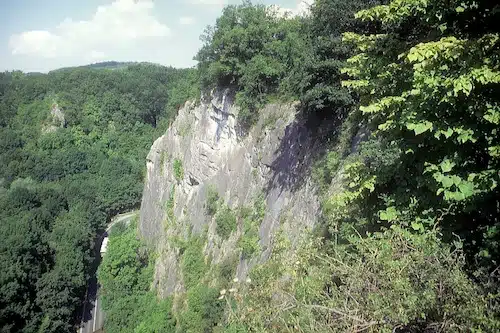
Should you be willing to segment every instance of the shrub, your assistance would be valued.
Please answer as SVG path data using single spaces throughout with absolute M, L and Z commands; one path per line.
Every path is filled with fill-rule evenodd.
M 415 234 L 398 227 L 394 227 L 383 232 L 371 234 L 366 238 L 352 236 L 345 245 L 337 245 L 329 241 L 322 243 L 312 238 L 299 245 L 296 253 L 276 251 L 269 261 L 251 270 L 252 288 L 236 301 L 236 323 L 247 326 L 251 331 L 268 332 L 287 332 L 298 326 L 303 327 L 305 332 L 339 332 L 364 330 L 385 332 L 398 331 L 429 331 L 438 326 L 443 332 L 470 331 L 492 331 L 495 324 L 488 316 L 486 299 L 463 271 L 465 262 L 459 241 L 454 249 L 441 243 L 436 232 L 430 232 Z
M 172 186 L 169 197 L 165 204 L 165 208 L 166 218 L 164 227 L 167 228 L 174 222 L 175 222 L 175 215 L 174 211 L 175 205 L 175 185 L 172 185 Z
M 221 287 L 225 287 L 234 277 L 236 273 L 236 269 L 238 265 L 239 259 L 238 255 L 235 254 L 226 258 L 218 265 L 217 269 L 217 273 L 218 285 Z
M 184 279 L 184 284 L 187 290 L 193 287 L 200 283 L 207 269 L 207 265 L 205 263 L 203 251 L 204 242 L 204 238 L 192 236 L 185 244 L 185 249 L 182 256 L 181 266 Z
M 134 333 L 166 332 L 175 332 L 176 324 L 176 320 L 172 313 L 172 298 L 168 298 L 164 300 L 157 301 L 150 299 L 149 304 L 143 311 L 143 319 L 141 323 L 135 328 Z M 151 295 L 153 299 L 156 295 Z
M 252 208 L 247 207 L 243 207 L 240 209 L 239 216 L 243 221 L 243 233 L 238 243 L 239 248 L 241 249 L 243 258 L 248 258 L 260 250 L 259 237 L 259 228 L 265 215 L 266 204 L 263 195 L 260 195 L 254 203 Z
M 222 303 L 217 299 L 219 295 L 219 290 L 202 284 L 200 284 L 187 291 L 187 309 L 184 309 L 180 315 L 180 326 L 182 332 L 191 333 L 210 332 L 213 328 L 221 319 L 223 312 Z
M 237 227 L 237 220 L 235 215 L 233 211 L 229 207 L 225 206 L 217 213 L 216 218 L 216 228 L 217 234 L 221 237 L 225 239 L 229 237 L 232 232 L 236 231 Z
M 241 249 L 243 258 L 248 258 L 252 257 L 253 254 L 260 250 L 259 239 L 260 239 L 258 233 L 251 232 L 247 232 L 242 237 L 239 242 L 238 245 Z
M 180 159 L 175 159 L 173 163 L 173 167 L 174 175 L 175 179 L 178 181 L 182 180 L 184 177 L 184 172 L 182 162 Z
M 206 205 L 205 204 L 206 211 L 209 216 L 213 216 L 217 212 L 219 197 L 219 195 L 216 189 L 213 185 L 208 185 Z
M 326 190 L 331 183 L 334 176 L 340 165 L 341 158 L 340 154 L 336 151 L 329 151 L 319 160 L 315 164 L 313 169 L 312 174 L 313 179 L 321 190 Z

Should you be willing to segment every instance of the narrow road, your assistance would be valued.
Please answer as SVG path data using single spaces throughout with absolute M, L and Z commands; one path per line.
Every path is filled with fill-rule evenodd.
M 99 286 L 96 275 L 89 282 L 86 295 L 86 300 L 84 306 L 82 320 L 79 331 L 79 333 L 93 333 L 102 330 L 104 323 L 104 314 L 101 307 L 100 301 L 98 298 L 98 292 Z M 100 249 L 104 239 L 108 237 L 108 233 L 114 225 L 121 222 L 128 223 L 134 217 L 138 215 L 137 211 L 121 214 L 114 217 L 108 225 L 106 229 L 96 242 L 96 252 Z M 96 258 L 97 266 L 100 262 L 100 258 Z M 103 256 L 106 253 L 102 253 Z

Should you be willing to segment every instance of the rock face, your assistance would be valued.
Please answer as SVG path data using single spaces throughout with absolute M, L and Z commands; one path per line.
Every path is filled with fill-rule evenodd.
M 277 231 L 281 230 L 293 243 L 308 229 L 313 228 L 319 213 L 319 203 L 314 186 L 307 175 L 311 153 L 316 149 L 316 144 L 306 127 L 296 120 L 296 104 L 272 104 L 261 110 L 258 122 L 246 136 L 239 135 L 236 124 L 237 107 L 233 105 L 233 99 L 227 90 L 212 94 L 211 100 L 196 105 L 192 102 L 187 102 L 165 134 L 154 142 L 147 159 L 147 172 L 141 207 L 139 229 L 145 240 L 156 247 L 158 254 L 155 271 L 155 285 L 160 296 L 165 297 L 184 288 L 180 266 L 180 252 L 171 241 L 172 237 L 186 238 L 190 233 L 197 234 L 207 230 L 207 239 L 203 253 L 211 259 L 211 263 L 219 263 L 228 257 L 239 253 L 237 242 L 242 232 L 242 225 L 226 239 L 221 239 L 215 231 L 215 219 L 207 215 L 205 206 L 208 189 L 215 188 L 225 203 L 232 208 L 248 205 L 260 195 L 265 197 L 266 211 L 259 230 L 261 252 L 249 260 L 240 257 L 237 270 L 238 278 L 244 278 L 251 266 L 268 258 L 272 249 L 270 244 Z
M 48 133 L 55 132 L 58 128 L 62 128 L 66 125 L 65 116 L 63 110 L 59 107 L 57 103 L 53 103 L 51 108 L 49 117 L 48 118 L 48 124 L 44 125 L 42 128 L 42 133 Z

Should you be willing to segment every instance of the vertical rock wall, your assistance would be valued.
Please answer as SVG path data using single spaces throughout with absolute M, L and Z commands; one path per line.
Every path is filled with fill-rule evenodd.
M 259 230 L 262 253 L 249 260 L 240 259 L 236 275 L 243 279 L 252 265 L 267 258 L 271 250 L 270 243 L 277 230 L 281 229 L 293 241 L 315 224 L 319 210 L 319 203 L 312 183 L 307 175 L 308 162 L 316 144 L 305 126 L 296 120 L 296 106 L 292 104 L 272 104 L 261 110 L 259 121 L 247 136 L 237 135 L 236 116 L 238 111 L 228 91 L 213 93 L 212 100 L 197 104 L 187 102 L 167 132 L 155 141 L 147 158 L 147 172 L 141 208 L 139 228 L 143 237 L 157 248 L 158 254 L 155 272 L 155 282 L 159 295 L 163 297 L 184 289 L 179 264 L 179 249 L 171 242 L 172 237 L 186 238 L 190 232 L 197 233 L 208 230 L 204 254 L 211 257 L 212 263 L 217 263 L 238 252 L 237 241 L 242 232 L 241 227 L 227 239 L 222 239 L 215 233 L 215 220 L 206 214 L 205 204 L 209 185 L 215 188 L 228 206 L 234 208 L 244 205 L 248 205 L 260 195 L 265 197 L 266 213 Z M 182 164 L 183 179 L 177 179 L 174 170 L 174 163 Z M 173 206 L 173 215 L 169 212 L 169 207 Z

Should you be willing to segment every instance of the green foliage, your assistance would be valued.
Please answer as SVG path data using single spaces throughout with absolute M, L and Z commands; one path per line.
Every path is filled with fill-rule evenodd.
M 260 246 L 259 242 L 260 238 L 259 233 L 259 229 L 265 215 L 266 205 L 263 194 L 257 198 L 253 204 L 253 207 L 241 207 L 239 214 L 239 218 L 243 220 L 243 232 L 241 237 L 238 242 L 238 245 L 241 249 L 243 258 L 251 258 L 256 253 L 260 251 Z
M 387 2 L 383 0 L 354 0 L 347 2 L 340 0 L 316 0 L 311 7 L 311 18 L 304 22 L 306 32 L 309 37 L 309 48 L 298 68 L 297 83 L 295 88 L 298 92 L 299 97 L 305 111 L 313 116 L 317 114 L 321 118 L 327 118 L 336 121 L 343 120 L 346 115 L 356 105 L 356 97 L 341 85 L 342 74 L 341 70 L 344 66 L 346 61 L 352 53 L 352 48 L 342 43 L 341 38 L 343 33 L 347 31 L 363 32 L 369 29 L 370 25 L 356 20 L 354 14 L 359 10 Z
M 163 150 L 160 154 L 160 168 L 162 175 L 164 172 L 165 164 L 169 159 L 169 157 L 168 152 L 164 151 Z
M 4 237 L 1 257 L 2 265 L 0 296 L 0 321 L 4 332 L 67 332 L 76 330 L 76 315 L 85 295 L 86 281 L 90 276 L 94 253 L 92 241 L 113 215 L 139 206 L 143 185 L 144 160 L 152 142 L 165 128 L 156 128 L 158 123 L 167 124 L 176 114 L 176 107 L 184 97 L 196 97 L 197 85 L 191 84 L 196 76 L 196 70 L 182 70 L 147 64 L 129 64 L 118 69 L 69 68 L 44 74 L 28 75 L 20 72 L 0 73 L 0 202 L 2 206 L 1 226 Z M 56 118 L 50 113 L 58 107 L 64 115 L 64 122 Z M 29 178 L 33 181 L 18 181 Z
M 222 303 L 217 299 L 219 295 L 219 290 L 201 284 L 195 286 L 187 291 L 187 308 L 182 311 L 179 322 L 180 330 L 187 333 L 210 332 L 212 331 L 214 326 L 220 321 L 223 311 Z
M 205 238 L 200 236 L 191 236 L 189 240 L 185 243 L 185 247 L 182 256 L 181 264 L 182 272 L 184 280 L 184 284 L 187 290 L 188 290 L 200 284 L 207 270 L 207 265 L 205 262 L 205 257 L 203 253 L 203 249 L 205 244 Z
M 194 69 L 185 69 L 187 70 L 176 72 L 177 76 L 174 78 L 172 86 L 170 87 L 168 96 L 169 98 L 165 107 L 166 118 L 170 119 L 174 119 L 177 114 L 177 111 L 187 102 L 185 101 L 199 100 L 200 96 L 198 71 Z
M 173 164 L 173 171 L 175 179 L 179 182 L 180 181 L 184 178 L 184 171 L 182 163 L 183 162 L 179 159 L 174 159 Z
M 0 208 L 2 212 L 0 228 L 4 238 L 0 246 L 0 270 L 0 287 L 2 328 L 7 332 L 20 331 L 37 331 L 39 327 L 51 331 L 69 330 L 72 311 L 76 311 L 80 295 L 75 291 L 84 289 L 86 285 L 86 277 L 85 266 L 91 263 L 92 227 L 87 223 L 88 213 L 81 207 L 74 207 L 69 211 L 63 190 L 59 186 L 47 187 L 28 179 L 16 181 L 0 195 Z M 70 294 L 66 288 L 74 288 Z
M 325 191 L 331 183 L 335 174 L 338 169 L 340 165 L 340 157 L 338 152 L 334 151 L 329 151 L 321 158 L 317 161 L 313 167 L 312 176 L 314 180 L 321 190 Z
M 491 217 L 499 213 L 494 206 L 498 203 L 499 161 L 497 154 L 498 138 L 498 95 L 500 84 L 499 59 L 496 53 L 499 41 L 498 29 L 494 27 L 498 14 L 492 2 L 458 2 L 446 3 L 436 0 L 431 2 L 415 1 L 393 1 L 386 5 L 360 11 L 356 17 L 362 21 L 378 23 L 382 28 L 364 35 L 355 33 L 344 33 L 344 40 L 354 46 L 358 53 L 348 60 L 349 65 L 343 71 L 352 78 L 342 83 L 361 94 L 361 110 L 364 118 L 380 142 L 390 143 L 402 153 L 397 164 L 370 172 L 377 175 L 376 193 L 389 196 L 398 210 L 405 210 L 413 204 L 412 213 L 416 221 L 411 226 L 420 232 L 424 226 L 432 228 L 439 224 L 450 238 L 452 233 L 463 235 L 469 240 L 464 249 L 477 261 L 492 271 L 499 263 L 480 260 L 482 251 L 500 253 L 497 245 L 482 240 L 484 230 L 497 230 L 498 221 Z M 404 185 L 392 191 L 386 189 L 389 183 Z M 380 214 L 386 220 L 394 215 Z
M 216 213 L 218 208 L 219 200 L 219 194 L 216 189 L 214 185 L 209 185 L 207 189 L 207 197 L 205 207 L 206 211 L 209 216 L 214 216 Z
M 114 299 L 126 295 L 131 295 L 136 293 L 149 291 L 149 276 L 152 276 L 152 272 L 154 261 L 150 264 L 148 260 L 149 256 L 138 239 L 135 230 L 135 226 L 131 224 L 125 233 L 117 234 L 109 238 L 109 252 L 106 253 L 99 268 L 98 276 L 100 283 L 104 286 L 102 292 L 103 300 L 103 304 L 112 303 Z
M 216 277 L 218 286 L 223 288 L 228 287 L 228 285 L 232 280 L 235 276 L 237 267 L 239 262 L 239 255 L 233 255 L 224 259 L 216 268 L 217 272 Z
M 172 313 L 172 299 L 158 301 L 155 294 L 150 291 L 153 274 L 154 260 L 150 260 L 152 256 L 137 238 L 135 223 L 123 230 L 110 233 L 108 249 L 98 270 L 98 275 L 101 288 L 102 305 L 106 315 L 105 328 L 107 332 L 129 332 L 133 333 L 154 332 L 174 332 L 176 323 Z
M 221 238 L 226 239 L 237 229 L 237 219 L 232 209 L 226 206 L 222 206 L 217 212 L 215 216 L 216 228 L 217 233 Z
M 144 304 L 144 308 L 140 310 L 145 315 L 141 316 L 142 320 L 134 330 L 134 333 L 138 333 L 175 332 L 176 325 L 176 321 L 172 313 L 172 301 L 168 298 L 165 300 L 157 301 L 150 298 L 148 303 Z M 141 304 L 137 305 L 141 307 Z
M 175 223 L 175 214 L 174 210 L 175 206 L 175 185 L 172 185 L 172 187 L 169 195 L 169 199 L 166 201 L 165 206 L 166 219 L 164 223 L 165 223 L 165 229 L 167 229 Z
M 199 61 L 198 66 L 203 87 L 224 86 L 236 87 L 237 93 L 236 101 L 242 109 L 239 115 L 240 124 L 251 125 L 257 118 L 257 111 L 267 102 L 269 94 L 279 93 L 286 95 L 291 90 L 286 87 L 288 82 L 287 77 L 291 76 L 294 66 L 298 65 L 306 48 L 306 43 L 301 32 L 300 19 L 281 18 L 276 11 L 263 5 L 252 5 L 248 0 L 239 5 L 231 5 L 224 8 L 222 16 L 217 19 L 215 26 L 207 28 L 202 38 L 204 44 L 195 58 Z
M 223 332 L 226 333 L 248 333 L 249 331 L 245 325 L 237 323 L 232 323 L 226 327 Z
M 222 304 L 218 301 L 219 290 L 208 286 L 205 280 L 209 268 L 204 256 L 203 251 L 206 241 L 206 236 L 196 236 L 192 235 L 182 244 L 181 265 L 183 278 L 186 291 L 184 304 L 177 308 L 178 317 L 177 330 L 184 332 L 211 332 L 214 326 L 221 320 L 223 312 Z M 221 266 L 219 273 L 219 278 L 226 278 L 226 274 L 231 274 L 230 262 L 226 262 L 226 266 Z
M 247 327 L 248 331 L 271 332 L 287 332 L 301 326 L 305 332 L 331 332 L 364 330 L 390 333 L 396 327 L 401 330 L 420 331 L 439 325 L 442 330 L 451 332 L 477 330 L 489 331 L 493 328 L 487 314 L 487 300 L 463 272 L 464 257 L 460 250 L 453 251 L 449 246 L 444 246 L 434 232 L 417 235 L 396 226 L 384 232 L 371 234 L 364 238 L 354 235 L 345 245 L 325 246 L 317 241 L 306 241 L 299 246 L 296 252 L 277 253 L 266 263 L 253 269 L 250 287 L 241 298 L 236 298 L 236 311 L 232 325 Z M 274 301 L 275 295 L 281 295 L 278 302 Z M 329 320 L 333 314 L 337 320 Z M 289 278 L 282 279 L 283 274 Z
M 245 226 L 246 232 L 240 239 L 238 243 L 238 245 L 241 249 L 243 258 L 251 258 L 253 254 L 259 251 L 260 250 L 258 229 L 256 233 L 252 228 L 251 230 L 251 226 Z

